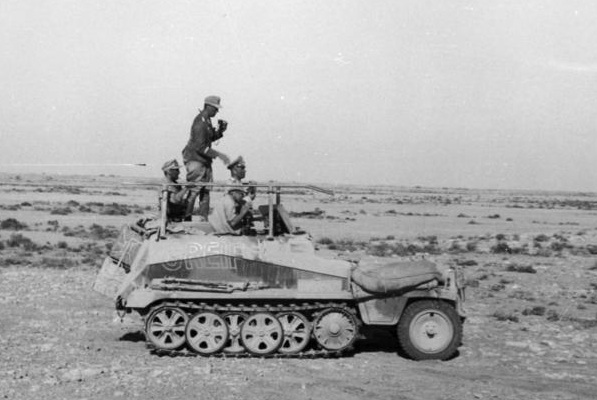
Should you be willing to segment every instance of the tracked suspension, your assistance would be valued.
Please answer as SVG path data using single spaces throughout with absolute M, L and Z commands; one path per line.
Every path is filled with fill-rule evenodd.
M 151 308 L 145 319 L 145 334 L 148 347 L 152 353 L 161 356 L 175 356 L 192 357 L 199 356 L 239 358 L 246 357 L 279 358 L 305 358 L 338 357 L 352 350 L 352 346 L 358 335 L 360 324 L 355 309 L 344 303 L 310 303 L 282 305 L 256 304 L 217 304 L 182 301 L 165 301 Z

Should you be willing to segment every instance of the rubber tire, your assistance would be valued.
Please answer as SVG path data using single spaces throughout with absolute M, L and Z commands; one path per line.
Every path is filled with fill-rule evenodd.
M 461 319 L 453 306 L 446 302 L 438 300 L 426 300 L 415 301 L 408 305 L 402 314 L 397 326 L 398 342 L 400 349 L 409 357 L 414 360 L 448 360 L 455 356 L 462 339 L 462 324 Z M 447 322 L 451 325 L 450 333 L 451 337 L 447 346 L 437 352 L 427 352 L 420 349 L 414 344 L 410 334 L 411 326 L 415 321 L 416 317 L 426 312 L 433 312 L 439 314 Z

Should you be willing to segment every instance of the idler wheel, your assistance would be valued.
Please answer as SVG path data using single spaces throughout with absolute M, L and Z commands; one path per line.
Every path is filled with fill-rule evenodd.
M 217 314 L 212 312 L 199 312 L 190 319 L 186 327 L 186 340 L 189 346 L 196 352 L 202 355 L 210 355 L 216 353 L 224 348 L 228 339 L 228 328 L 224 319 Z
M 187 314 L 179 308 L 168 306 L 162 306 L 152 311 L 146 320 L 145 327 L 146 338 L 156 347 L 160 349 L 172 350 L 181 347 L 185 342 L 185 328 L 187 324 L 188 318 Z
M 223 315 L 224 320 L 225 320 L 228 327 L 229 334 L 227 343 L 223 350 L 224 352 L 229 353 L 241 353 L 245 351 L 245 349 L 241 343 L 240 331 L 243 324 L 247 319 L 248 315 L 244 313 L 236 312 L 231 312 Z
M 273 314 L 269 313 L 257 313 L 252 315 L 242 324 L 240 333 L 242 343 L 249 353 L 260 355 L 265 355 L 275 352 L 281 345 L 284 337 L 282 326 Z
M 302 351 L 306 347 L 309 342 L 311 327 L 306 317 L 297 312 L 284 312 L 276 315 L 276 317 L 282 325 L 284 337 L 279 352 L 287 354 L 294 354 Z
M 315 320 L 313 330 L 315 338 L 320 346 L 325 349 L 333 351 L 338 351 L 350 347 L 356 339 L 358 331 L 358 324 L 354 316 L 346 310 L 339 308 L 331 308 L 322 312 Z

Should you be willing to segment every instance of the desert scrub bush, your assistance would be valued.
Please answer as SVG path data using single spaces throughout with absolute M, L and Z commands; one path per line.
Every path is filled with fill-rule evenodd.
M 491 315 L 499 321 L 509 321 L 517 323 L 519 322 L 519 317 L 512 313 L 507 312 L 502 310 L 497 310 Z
M 23 223 L 19 221 L 14 218 L 9 218 L 0 222 L 0 229 L 5 230 L 24 230 L 28 228 L 27 224 Z
M 100 239 L 98 240 L 112 239 L 118 237 L 119 233 L 119 230 L 112 226 L 103 227 L 103 226 L 96 224 L 92 224 L 90 227 L 90 235 L 92 239 Z
M 431 244 L 438 244 L 438 237 L 435 235 L 430 235 L 428 236 L 419 236 L 417 239 L 422 242 L 427 242 Z
M 547 248 L 540 248 L 536 251 L 535 255 L 541 257 L 552 257 L 553 255 L 553 251 Z
M 589 254 L 593 255 L 597 255 L 597 245 L 590 244 L 586 246 L 586 250 L 587 250 Z
M 329 245 L 328 244 L 328 248 L 332 250 L 343 251 L 349 251 L 351 252 L 364 249 L 366 247 L 366 243 L 361 241 L 357 241 L 350 239 L 341 239 Z
M 119 230 L 112 226 L 108 226 L 104 227 L 100 225 L 94 223 L 89 227 L 89 231 L 85 229 L 81 224 L 73 229 L 66 226 L 62 228 L 62 232 L 64 236 L 71 237 L 77 237 L 85 239 L 103 240 L 116 238 L 119 234 Z
M 487 218 L 492 219 L 498 219 L 502 217 L 498 214 L 494 214 L 492 215 L 488 215 Z
M 462 247 L 461 244 L 455 241 L 453 241 L 450 245 L 447 250 L 449 253 L 456 254 L 462 253 L 466 252 L 465 248 Z
M 490 291 L 495 291 L 493 292 L 501 291 L 505 289 L 505 284 L 501 283 L 498 283 L 491 285 L 489 288 Z
M 478 262 L 474 260 L 456 260 L 455 263 L 459 266 L 465 266 L 463 267 L 470 266 L 477 266 L 478 264 Z
M 550 249 L 557 252 L 561 252 L 565 249 L 573 247 L 569 244 L 565 242 L 557 241 L 555 241 L 550 244 Z
M 374 244 L 367 249 L 367 253 L 374 256 L 385 257 L 391 256 L 393 254 L 393 250 L 391 245 L 386 242 L 382 242 L 380 243 Z
M 5 249 L 5 245 L 3 241 L 0 241 L 0 251 Z
M 72 211 L 70 207 L 55 207 L 57 208 L 53 208 L 50 212 L 51 215 L 67 215 L 72 213 Z
M 466 250 L 470 252 L 476 252 L 478 247 L 478 242 L 476 241 L 468 241 L 466 244 Z
M 21 234 L 16 234 L 11 234 L 10 238 L 6 242 L 7 247 L 18 247 L 23 249 L 27 251 L 35 251 L 39 249 L 39 245 L 34 242 L 29 238 Z
M 442 251 L 438 247 L 431 243 L 423 245 L 396 243 L 380 242 L 382 243 L 371 244 L 367 249 L 367 254 L 384 257 L 397 256 L 401 257 L 412 256 L 421 253 L 438 254 Z
M 334 242 L 331 238 L 327 237 L 323 237 L 318 240 L 317 241 L 318 244 L 325 245 L 329 245 L 334 243 Z
M 516 290 L 508 295 L 509 298 L 528 301 L 535 301 L 536 299 L 532 293 L 528 291 L 520 290 Z
M 587 269 L 592 270 L 597 270 L 597 261 L 595 261 L 592 266 L 591 266 Z
M 63 241 L 59 241 L 56 245 L 57 248 L 62 249 L 67 249 L 68 247 L 68 246 L 67 242 Z
M 533 240 L 536 242 L 546 242 L 550 240 L 549 236 L 548 236 L 544 234 L 540 234 L 536 236 L 535 236 Z
M 526 316 L 529 315 L 541 316 L 545 315 L 546 311 L 546 307 L 542 306 L 535 306 L 531 308 L 525 308 L 522 312 L 522 314 Z
M 510 264 L 506 267 L 506 269 L 505 270 L 510 272 L 525 273 L 529 273 L 533 274 L 537 273 L 537 270 L 535 269 L 530 265 Z
M 73 267 L 77 265 L 77 262 L 73 259 L 66 257 L 42 257 L 41 260 L 37 261 L 34 265 L 44 268 L 64 269 Z
M 551 309 L 549 310 L 548 310 L 546 314 L 546 318 L 547 320 L 552 322 L 559 321 L 561 318 L 559 314 L 556 310 Z
M 123 216 L 128 215 L 132 212 L 129 206 L 116 203 L 111 203 L 113 204 L 106 205 L 99 211 L 100 215 L 121 215 Z
M 6 257 L 8 258 L 0 259 L 0 265 L 2 266 L 21 265 L 25 265 L 30 263 L 28 259 L 27 258 L 19 257 Z
M 512 250 L 507 243 L 503 242 L 500 242 L 490 248 L 491 252 L 495 254 L 511 254 Z

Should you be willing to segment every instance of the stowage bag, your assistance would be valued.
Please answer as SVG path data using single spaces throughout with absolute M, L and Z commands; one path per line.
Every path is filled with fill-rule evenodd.
M 395 262 L 379 266 L 360 266 L 353 270 L 352 275 L 352 280 L 363 289 L 371 293 L 386 293 L 402 291 L 413 288 L 419 285 L 433 281 L 435 279 L 441 282 L 442 274 L 438 269 L 435 263 L 425 260 L 412 261 Z

